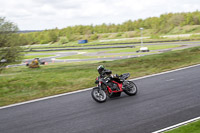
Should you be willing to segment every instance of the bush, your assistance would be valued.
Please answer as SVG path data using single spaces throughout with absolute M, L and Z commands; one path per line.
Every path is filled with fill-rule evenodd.
M 122 33 L 118 33 L 117 32 L 116 37 L 121 37 L 122 35 Z
M 197 34 L 197 35 L 194 34 L 190 36 L 190 39 L 200 39 L 200 35 Z
M 127 32 L 125 35 L 126 38 L 130 38 L 134 37 L 134 33 L 132 32 Z
M 19 34 L 16 34 L 18 27 L 11 22 L 5 20 L 5 18 L 1 18 L 0 16 L 0 72 L 8 65 L 13 63 L 20 62 L 21 58 L 22 58 L 22 54 L 20 53 L 21 49 L 21 47 L 19 47 L 20 43 L 20 39 Z
M 149 37 L 152 39 L 161 39 L 161 37 L 159 35 L 155 34 L 154 34 Z
M 59 44 L 64 44 L 69 42 L 68 38 L 64 37 L 61 37 L 59 41 Z
M 92 34 L 94 35 L 90 36 L 90 39 L 93 40 L 97 40 L 98 39 L 98 35 L 96 34 Z
M 109 36 L 109 34 L 105 34 L 101 37 L 104 38 L 108 38 Z
M 41 39 L 40 44 L 45 44 L 50 43 L 46 40 L 42 40 Z

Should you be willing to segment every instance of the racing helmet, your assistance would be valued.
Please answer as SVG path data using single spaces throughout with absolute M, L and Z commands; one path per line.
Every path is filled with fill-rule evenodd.
M 106 69 L 105 68 L 103 65 L 101 65 L 97 67 L 97 69 L 99 73 L 100 75 L 102 71 Z

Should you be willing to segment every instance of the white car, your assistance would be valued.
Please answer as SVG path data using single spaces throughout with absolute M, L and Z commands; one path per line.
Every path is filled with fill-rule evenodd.
M 140 50 L 140 52 L 149 52 L 149 51 L 148 47 L 141 47 Z

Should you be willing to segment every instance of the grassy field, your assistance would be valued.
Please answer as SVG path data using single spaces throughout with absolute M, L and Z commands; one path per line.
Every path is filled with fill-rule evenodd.
M 186 66 L 192 65 L 200 63 L 200 47 L 195 47 L 197 48 L 193 48 L 182 50 L 169 52 L 155 55 L 151 55 L 138 58 L 132 58 L 114 61 L 93 62 L 81 63 L 70 63 L 56 64 L 41 66 L 40 68 L 32 69 L 25 67 L 25 66 L 13 68 L 9 68 L 4 71 L 0 74 L 0 106 L 2 106 L 15 103 L 29 100 L 43 97 L 63 93 L 73 91 L 95 86 L 94 82 L 96 77 L 98 75 L 96 67 L 101 64 L 112 70 L 114 74 L 115 73 L 121 74 L 129 72 L 131 74 L 131 78 L 157 73 Z
M 196 121 L 198 122 L 194 122 L 189 124 L 176 129 L 166 132 L 164 133 L 200 133 L 200 121 Z
M 41 58 L 54 56 L 56 55 L 27 55 L 23 57 L 25 58 L 23 59 L 28 59 Z
M 151 50 L 159 50 L 171 48 L 179 47 L 182 45 L 149 45 L 144 47 L 148 47 L 150 51 Z M 114 49 L 111 51 L 105 53 L 114 53 L 129 52 L 135 52 L 140 49 L 140 46 L 136 46 L 135 48 L 130 48 L 118 49 Z
M 118 54 L 114 55 L 116 54 L 111 55 L 107 55 L 93 56 L 88 56 L 80 54 L 78 55 L 67 56 L 58 58 L 55 59 L 90 59 L 103 58 L 107 58 L 112 57 L 110 58 L 119 57 L 127 56 L 140 55 L 146 54 L 159 53 L 157 52 L 147 52 L 149 53 L 143 52 L 145 53 L 137 53 L 129 54 L 123 53 L 125 54 L 119 54 L 121 55 Z
M 112 46 L 113 42 L 115 44 L 124 45 L 128 45 L 126 44 L 122 44 L 125 43 L 136 44 L 140 44 L 141 39 L 130 39 L 132 38 L 125 40 L 115 40 L 117 41 L 112 40 L 107 42 L 100 42 L 100 40 L 94 41 L 89 42 L 84 44 L 79 44 L 76 42 L 70 42 L 66 44 L 54 44 L 44 45 L 42 44 L 34 46 L 36 45 L 30 45 L 29 47 L 25 47 L 25 49 L 29 49 L 36 50 L 42 49 L 41 50 L 46 48 L 50 49 L 54 47 L 60 48 L 65 47 L 70 48 L 74 48 L 74 46 L 79 47 L 83 47 L 88 46 L 86 47 L 98 46 L 96 47 L 106 44 L 106 46 Z M 144 43 L 146 42 L 153 41 L 151 42 L 163 41 L 167 41 L 180 40 L 184 40 L 187 38 L 181 38 L 183 39 L 177 38 L 169 38 L 171 39 L 165 38 L 161 38 L 163 39 L 143 39 Z M 93 46 L 90 46 L 91 45 Z

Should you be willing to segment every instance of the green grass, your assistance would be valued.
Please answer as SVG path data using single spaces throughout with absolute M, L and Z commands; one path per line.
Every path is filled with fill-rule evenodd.
M 52 46 L 53 47 L 56 47 L 60 49 L 62 47 L 66 47 L 66 45 L 69 49 L 70 47 L 73 48 L 73 46 L 80 47 L 91 47 L 93 46 L 89 46 L 87 45 L 103 46 L 98 44 L 108 44 L 107 46 L 109 46 L 109 44 L 117 43 L 135 43 L 133 44 L 137 43 L 139 44 L 141 40 L 139 39 L 128 39 L 126 40 L 116 40 L 118 41 L 113 40 L 104 42 L 100 42 L 100 40 L 92 41 L 88 43 L 84 44 L 79 44 L 76 42 L 68 42 L 70 43 L 59 45 L 61 44 L 51 44 L 47 46 L 45 45 L 34 46 L 34 45 L 29 46 L 29 48 L 24 47 L 26 48 L 24 49 L 28 49 L 32 48 L 33 50 L 37 50 L 41 49 L 42 50 L 47 49 L 51 49 Z M 146 42 L 150 42 L 167 41 L 175 41 L 179 40 L 179 41 L 187 39 L 192 41 L 193 40 L 200 40 L 200 37 L 194 37 L 196 38 L 190 37 L 179 37 L 175 38 L 167 38 L 151 39 L 153 38 L 143 39 L 144 44 Z M 123 45 L 128 45 L 126 44 L 120 44 Z M 51 48 L 48 48 L 45 47 L 49 47 Z M 54 49 L 56 48 L 52 48 L 53 50 Z M 152 34 L 148 35 L 151 36 L 151 35 Z M 116 38 L 111 38 L 114 39 Z
M 194 122 L 187 125 L 185 125 L 179 128 L 166 132 L 164 133 L 200 133 L 200 121 L 196 121 L 198 122 Z
M 106 53 L 112 53 L 127 52 L 134 52 L 138 50 L 139 50 L 140 46 L 136 46 L 136 48 L 115 48 L 101 49 L 97 49 L 81 50 L 72 50 L 56 51 L 50 51 L 34 52 L 26 52 L 26 54 L 34 54 L 43 53 L 47 53 L 62 52 L 73 52 L 71 51 L 85 52 L 90 53 L 94 52 L 107 51 L 107 50 L 110 51 Z M 146 46 L 151 50 L 156 50 L 161 49 L 172 48 L 182 46 L 180 45 L 171 45 L 165 44 L 167 45 L 154 45 L 150 46 L 152 45 Z M 109 45 L 107 46 L 111 46 L 113 45 Z M 145 44 L 144 45 L 145 47 Z
M 200 31 L 200 25 L 188 25 L 184 26 L 179 26 L 175 27 L 169 32 L 166 34 L 184 34 L 195 33 L 199 33 Z
M 33 59 L 39 57 L 37 58 L 41 58 L 54 56 L 56 55 L 26 55 L 25 57 L 24 55 L 24 59 Z
M 65 51 L 47 51 L 35 52 L 24 52 L 22 53 L 29 54 L 38 54 L 43 53 L 41 54 L 45 53 L 47 54 L 48 53 L 53 53 L 66 52 L 70 52 L 67 50 Z
M 70 50 L 56 51 L 49 51 L 35 52 L 24 52 L 27 54 L 32 54 L 45 53 L 53 53 L 66 52 L 71 52 L 75 51 L 80 52 L 87 52 L 88 53 L 97 52 L 111 50 L 116 49 L 114 50 L 123 49 L 121 48 L 107 48 L 105 49 L 95 49 L 81 50 Z
M 158 50 L 172 48 L 179 47 L 182 45 L 147 45 L 145 46 L 144 44 L 144 46 L 149 48 L 149 50 Z M 113 49 L 112 51 L 105 52 L 108 53 L 114 53 L 129 52 L 135 52 L 140 49 L 140 46 L 136 46 L 135 48 L 131 48 L 117 49 L 118 50 Z
M 157 52 L 147 52 L 149 53 L 143 52 L 145 53 L 139 53 L 127 54 L 123 53 L 125 54 L 122 54 L 118 55 L 120 54 L 112 55 L 108 55 L 94 56 L 88 56 L 80 54 L 78 55 L 67 56 L 58 58 L 55 59 L 90 59 L 103 58 L 114 57 L 112 58 L 117 57 L 128 56 L 137 55 L 150 54 L 155 53 L 159 53 Z
M 182 50 L 169 52 L 155 55 L 151 55 L 138 58 L 132 58 L 114 61 L 105 61 L 97 63 L 86 63 L 88 64 L 80 63 L 73 63 L 55 64 L 42 66 L 39 68 L 31 69 L 27 67 L 23 66 L 21 67 L 9 68 L 2 72 L 0 79 L 0 106 L 16 103 L 29 100 L 48 96 L 63 93 L 82 89 L 95 86 L 94 81 L 98 73 L 96 67 L 101 64 L 110 69 L 115 73 L 120 74 L 130 72 L 131 76 L 130 78 L 138 77 L 142 76 L 161 72 L 182 67 L 196 64 L 200 64 L 200 47 L 195 47 L 197 48 L 193 48 Z

